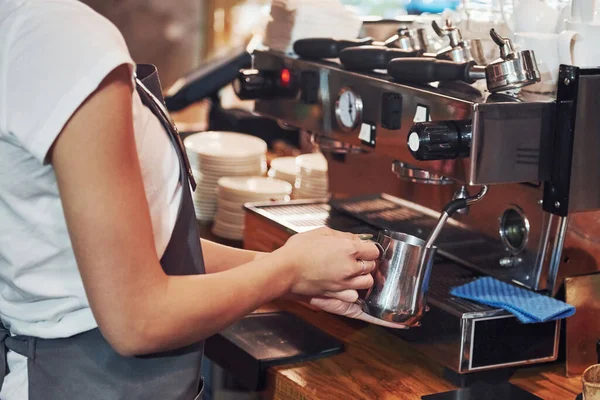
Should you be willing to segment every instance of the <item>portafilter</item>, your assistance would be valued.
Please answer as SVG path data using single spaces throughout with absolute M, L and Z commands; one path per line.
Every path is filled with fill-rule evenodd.
M 359 298 L 357 302 L 365 313 L 385 321 L 400 323 L 410 327 L 419 326 L 420 320 L 426 309 L 426 296 L 429 284 L 429 280 L 437 248 L 434 244 L 448 218 L 458 210 L 462 209 L 482 199 L 488 191 L 487 186 L 483 186 L 478 194 L 471 197 L 455 199 L 446 205 L 441 214 L 436 225 L 426 240 L 403 233 L 384 230 L 380 232 L 377 238 L 377 242 L 383 250 L 377 268 L 373 271 L 374 283 L 364 298 Z
M 449 37 L 450 46 L 442 49 L 436 53 L 427 53 L 428 43 L 424 40 L 423 28 L 415 32 L 406 28 L 399 28 L 398 34 L 389 39 L 383 44 L 372 43 L 361 46 L 349 46 L 340 50 L 339 58 L 343 66 L 347 69 L 357 71 L 383 70 L 387 68 L 390 61 L 397 58 L 406 58 L 425 57 L 433 60 L 438 59 L 460 62 L 474 61 L 469 47 L 463 39 L 459 29 L 453 26 L 451 20 L 446 20 L 446 25 L 442 28 L 433 20 L 432 25 L 439 37 Z
M 534 52 L 529 50 L 515 51 L 510 40 L 500 35 L 492 28 L 490 34 L 495 43 L 500 47 L 501 58 L 485 66 L 479 66 L 473 61 L 461 63 L 422 57 L 416 58 L 401 58 L 391 60 L 387 67 L 388 73 L 395 81 L 411 83 L 424 83 L 440 81 L 464 81 L 471 84 L 480 79 L 486 79 L 488 89 L 491 93 L 514 89 L 533 84 L 540 81 L 540 74 L 535 57 Z

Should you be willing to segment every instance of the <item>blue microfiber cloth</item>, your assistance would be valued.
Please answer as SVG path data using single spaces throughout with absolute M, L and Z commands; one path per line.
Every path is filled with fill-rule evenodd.
M 513 314 L 523 323 L 534 323 L 567 318 L 575 313 L 575 307 L 563 302 L 541 294 L 503 282 L 491 277 L 483 277 L 464 285 L 452 289 L 450 293 L 454 296 L 485 304 L 494 307 L 501 308 Z

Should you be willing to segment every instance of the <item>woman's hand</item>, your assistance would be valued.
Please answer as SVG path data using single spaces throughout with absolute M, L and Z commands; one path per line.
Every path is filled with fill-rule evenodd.
M 354 302 L 349 302 L 341 300 L 337 298 L 314 297 L 309 300 L 309 304 L 327 312 L 351 318 L 386 327 L 400 329 L 407 329 L 408 327 L 404 325 L 385 321 L 374 317 L 363 312 L 360 306 Z
M 292 236 L 284 246 L 276 251 L 287 263 L 291 263 L 293 276 L 291 290 L 291 294 L 306 296 L 327 296 L 336 293 L 346 293 L 346 297 L 341 298 L 348 300 L 357 289 L 369 289 L 373 283 L 373 279 L 370 273 L 376 266 L 376 261 L 379 257 L 379 249 L 373 242 L 360 240 L 358 235 L 336 231 L 328 228 L 321 228 Z

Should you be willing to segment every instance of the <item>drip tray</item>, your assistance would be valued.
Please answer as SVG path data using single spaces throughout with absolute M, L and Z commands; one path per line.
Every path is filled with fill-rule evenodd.
M 249 315 L 218 334 L 213 336 L 207 340 L 205 348 L 206 356 L 233 375 L 237 381 L 253 392 L 264 390 L 267 371 L 269 367 L 286 364 L 305 362 L 341 353 L 345 349 L 342 342 L 296 316 L 287 312 L 275 312 L 271 313 L 258 313 Z

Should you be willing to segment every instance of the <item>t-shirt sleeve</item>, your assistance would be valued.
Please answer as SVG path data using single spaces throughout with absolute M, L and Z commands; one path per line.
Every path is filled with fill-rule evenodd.
M 5 93 L 0 94 L 0 98 L 6 99 L 2 130 L 17 137 L 24 147 L 38 159 L 45 162 L 48 151 L 66 123 L 82 103 L 92 94 L 107 75 L 118 66 L 128 64 L 133 77 L 134 65 L 124 40 L 117 28 L 109 21 L 78 1 L 58 3 L 52 2 L 34 2 L 30 9 L 20 13 L 20 19 L 15 21 L 9 34 L 4 63 L 4 86 Z

